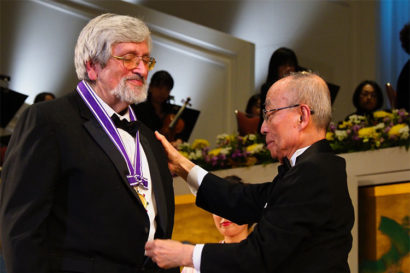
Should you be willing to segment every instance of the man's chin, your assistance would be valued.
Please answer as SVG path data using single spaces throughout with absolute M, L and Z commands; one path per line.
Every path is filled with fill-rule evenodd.
M 147 87 L 145 84 L 141 86 L 133 86 L 131 87 L 130 85 L 123 89 L 117 90 L 119 89 L 115 90 L 112 91 L 114 95 L 122 101 L 127 103 L 128 104 L 137 104 L 143 102 L 147 99 Z

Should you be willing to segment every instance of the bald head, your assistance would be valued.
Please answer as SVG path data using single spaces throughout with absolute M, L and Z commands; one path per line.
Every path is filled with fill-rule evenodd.
M 332 117 L 331 102 L 330 93 L 326 83 L 323 79 L 314 73 L 304 72 L 297 72 L 299 73 L 294 73 L 278 81 L 271 87 L 269 91 L 275 92 L 285 99 L 289 105 L 300 104 L 304 104 L 308 105 L 314 114 L 312 116 L 313 123 L 320 129 L 327 129 Z M 267 100 L 270 98 L 269 93 L 268 92 Z
M 303 72 L 292 74 L 278 81 L 269 89 L 265 103 L 264 120 L 261 129 L 261 133 L 265 135 L 265 140 L 272 157 L 280 160 L 285 157 L 290 158 L 298 149 L 309 146 L 325 137 L 327 127 L 331 119 L 331 106 L 329 90 L 325 81 L 315 74 Z

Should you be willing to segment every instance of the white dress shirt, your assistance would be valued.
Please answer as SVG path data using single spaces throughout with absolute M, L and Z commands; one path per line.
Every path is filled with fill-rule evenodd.
M 202 182 L 204 177 L 208 172 L 202 168 L 197 165 L 195 165 L 190 171 L 188 174 L 187 181 L 189 187 L 192 193 L 196 196 L 198 190 Z M 194 248 L 192 260 L 193 260 L 194 268 L 199 272 L 200 268 L 202 251 L 204 244 L 196 244 Z M 292 167 L 294 166 L 296 162 L 296 158 L 300 155 L 307 149 L 311 146 L 306 146 L 308 147 L 301 148 L 299 149 L 291 156 L 290 163 Z
M 146 210 L 150 221 L 150 226 L 148 240 L 153 240 L 155 234 L 156 228 L 156 224 L 155 219 L 157 212 L 154 193 L 153 194 L 150 173 L 147 157 L 140 142 L 139 147 L 140 151 L 142 168 L 142 174 L 148 181 L 148 189 L 144 189 L 143 187 L 134 187 L 134 190 L 141 194 L 145 194 L 145 198 L 147 202 Z M 118 132 L 123 143 L 125 149 L 129 158 L 131 159 L 131 163 L 134 164 L 135 156 L 135 138 L 123 129 L 117 128 Z M 128 111 L 123 115 L 118 114 L 107 104 L 97 95 L 96 97 L 110 118 L 114 114 L 118 115 L 120 119 L 124 119 L 130 121 L 130 116 Z

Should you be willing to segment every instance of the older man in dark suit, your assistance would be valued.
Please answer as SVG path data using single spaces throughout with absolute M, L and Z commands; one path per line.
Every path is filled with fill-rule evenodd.
M 56 100 L 32 105 L 21 117 L 11 139 L 2 173 L 2 182 L 0 196 L 0 223 L 1 237 L 8 273 L 94 272 L 103 273 L 180 272 L 178 269 L 160 270 L 144 253 L 144 246 L 147 240 L 157 238 L 170 238 L 173 226 L 174 202 L 172 182 L 163 148 L 150 129 L 138 123 L 129 105 L 145 100 L 147 93 L 146 82 L 149 70 L 153 68 L 155 61 L 150 55 L 151 45 L 150 31 L 142 21 L 133 17 L 110 14 L 103 14 L 90 21 L 80 33 L 75 50 L 75 64 L 78 77 L 81 81 L 74 92 Z
M 326 129 L 331 119 L 331 101 L 326 83 L 319 76 L 305 72 L 290 75 L 278 81 L 269 89 L 264 110 L 264 121 L 260 131 L 266 136 L 266 144 L 273 158 L 277 158 L 283 163 L 279 167 L 279 175 L 270 183 L 247 185 L 234 184 L 207 172 L 181 156 L 172 148 L 162 136 L 158 135 L 168 153 L 170 169 L 187 180 L 192 190 L 197 193 L 196 202 L 198 206 L 239 224 L 257 222 L 255 229 L 247 239 L 237 244 L 209 244 L 192 246 L 169 240 L 159 240 L 149 241 L 146 245 L 147 254 L 161 267 L 166 267 L 178 265 L 193 266 L 202 273 L 217 272 L 245 272 L 249 273 L 286 272 L 324 272 L 350 272 L 347 260 L 352 243 L 351 229 L 354 221 L 353 207 L 348 192 L 344 159 L 335 155 L 325 139 Z

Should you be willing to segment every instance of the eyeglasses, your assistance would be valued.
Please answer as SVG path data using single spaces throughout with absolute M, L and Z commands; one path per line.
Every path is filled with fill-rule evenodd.
M 114 58 L 120 60 L 122 60 L 124 67 L 130 70 L 136 68 L 139 64 L 141 60 L 145 64 L 143 65 L 148 66 L 148 70 L 152 70 L 155 66 L 156 62 L 155 58 L 149 56 L 143 55 L 145 56 L 137 56 L 133 54 L 126 54 L 128 55 L 120 56 L 111 56 Z
M 264 109 L 262 109 L 262 112 L 264 121 L 267 121 L 269 117 L 273 115 L 275 113 L 281 110 L 292 108 L 300 106 L 300 104 L 294 104 L 289 106 L 278 108 L 268 110 Z M 312 110 L 309 112 L 312 114 L 314 114 L 314 111 Z M 273 113 L 270 115 L 267 114 L 271 112 Z

